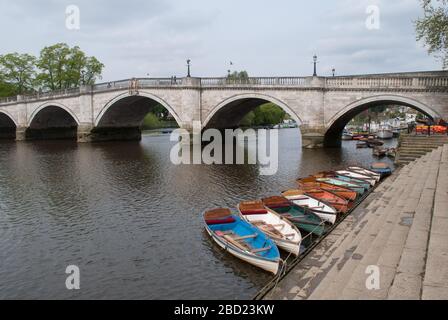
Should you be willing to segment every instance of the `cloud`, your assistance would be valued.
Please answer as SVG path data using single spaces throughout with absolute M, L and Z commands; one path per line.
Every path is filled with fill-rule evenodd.
M 427 55 L 423 47 L 416 43 L 413 22 L 421 13 L 420 2 L 411 0 L 340 0 L 336 1 L 326 0 L 317 2 L 288 0 L 269 1 L 265 0 L 190 1 L 174 0 L 136 0 L 132 1 L 104 0 L 74 0 L 12 1 L 0 0 L 0 29 L 10 31 L 3 34 L 1 53 L 16 51 L 37 54 L 44 46 L 59 42 L 66 42 L 71 45 L 78 45 L 90 55 L 94 55 L 106 64 L 104 80 L 112 80 L 135 76 L 168 76 L 185 74 L 185 60 L 191 57 L 193 74 L 201 76 L 220 76 L 226 74 L 228 68 L 248 71 L 250 75 L 310 75 L 312 71 L 311 59 L 314 52 L 319 55 L 319 74 L 330 74 L 332 67 L 336 68 L 338 74 L 368 73 L 440 69 L 439 61 Z M 75 31 L 65 29 L 65 7 L 70 4 L 78 5 L 81 13 L 81 30 Z M 368 16 L 365 9 L 372 4 L 380 8 L 380 30 L 368 30 L 364 24 Z M 229 61 L 235 64 L 230 68 Z

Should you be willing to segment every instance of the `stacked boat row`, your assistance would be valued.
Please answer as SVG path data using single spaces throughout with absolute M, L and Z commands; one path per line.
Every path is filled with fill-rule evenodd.
M 303 239 L 302 234 L 322 236 L 327 230 L 334 223 L 353 206 L 356 200 L 380 181 L 382 174 L 377 172 L 359 167 L 350 167 L 345 170 L 330 172 L 324 172 L 305 178 L 297 180 L 297 189 L 284 191 L 279 195 L 253 201 L 244 201 L 237 206 L 238 214 L 233 214 L 229 208 L 220 208 L 206 211 L 203 216 L 206 229 L 208 233 L 219 246 L 234 256 L 274 274 L 278 272 L 282 262 L 279 249 L 284 250 L 288 255 L 299 256 Z

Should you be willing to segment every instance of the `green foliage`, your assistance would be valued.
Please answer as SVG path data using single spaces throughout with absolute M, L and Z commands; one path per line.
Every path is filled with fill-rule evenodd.
M 53 90 L 71 88 L 86 85 L 94 84 L 97 78 L 101 78 L 101 73 L 104 65 L 98 61 L 95 57 L 89 57 L 76 46 L 71 49 L 66 43 L 59 43 L 45 48 L 41 50 L 37 65 L 41 71 L 38 76 L 37 80 L 41 88 Z
M 421 0 L 424 13 L 424 17 L 417 20 L 415 24 L 416 28 L 417 39 L 418 41 L 422 40 L 428 48 L 428 53 L 432 54 L 441 59 L 444 68 L 448 68 L 448 0 Z
M 278 124 L 283 122 L 287 115 L 285 111 L 276 105 L 272 103 L 267 103 L 260 106 L 254 110 L 250 112 L 244 117 L 240 123 L 240 125 L 245 127 L 265 125 L 273 125 Z
M 228 75 L 227 78 L 229 80 L 246 80 L 250 77 L 249 76 L 247 72 L 248 71 L 243 71 L 237 72 L 239 71 L 234 71 L 234 72 Z
M 152 112 L 148 113 L 144 119 L 142 124 L 142 128 L 147 130 L 151 129 L 168 128 L 173 128 L 178 127 L 178 126 L 175 120 L 165 120 L 161 118 Z M 164 109 L 168 112 L 163 106 L 159 106 Z
M 22 94 L 30 91 L 33 89 L 35 76 L 36 72 L 35 68 L 36 58 L 33 56 L 28 54 L 10 53 L 4 55 L 0 55 L 0 95 L 2 96 Z

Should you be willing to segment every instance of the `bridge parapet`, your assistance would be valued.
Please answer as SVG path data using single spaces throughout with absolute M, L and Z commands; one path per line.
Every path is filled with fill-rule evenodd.
M 372 75 L 325 77 L 251 77 L 243 79 L 232 79 L 227 77 L 191 78 L 137 78 L 101 83 L 90 86 L 43 92 L 15 97 L 0 98 L 0 105 L 14 104 L 19 101 L 23 102 L 45 100 L 68 97 L 89 93 L 103 92 L 130 89 L 171 88 L 217 89 L 222 88 L 262 88 L 289 89 L 293 88 L 300 89 L 314 88 L 326 90 L 348 89 L 361 90 L 376 90 L 380 89 L 391 90 L 433 90 L 446 92 L 448 88 L 448 75 L 444 72 L 436 72 L 432 74 L 428 72 L 426 73 L 394 74 Z
M 354 89 L 358 88 L 369 89 L 375 89 L 379 88 L 384 89 L 423 89 L 448 87 L 448 77 L 336 77 L 332 78 L 326 78 L 326 88 L 343 88 Z

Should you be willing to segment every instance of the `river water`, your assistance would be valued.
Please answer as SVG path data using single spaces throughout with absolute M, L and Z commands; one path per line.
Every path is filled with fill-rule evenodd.
M 276 194 L 280 191 L 295 186 L 295 179 L 318 171 L 353 165 L 367 166 L 374 160 L 369 149 L 357 149 L 354 141 L 344 142 L 341 149 L 302 150 L 298 129 L 284 129 L 279 132 L 279 172 L 272 176 L 260 176 L 258 165 L 174 165 L 168 160 L 172 144 L 168 135 L 144 135 L 142 142 L 124 142 L 97 144 L 79 144 L 63 141 L 21 142 L 0 142 L 0 298 L 85 299 L 237 299 L 250 298 L 269 280 L 271 276 L 224 253 L 210 241 L 203 228 L 201 214 L 205 209 L 220 206 L 235 207 L 238 202 Z M 68 265 L 79 266 L 81 278 L 80 290 L 67 290 L 65 284 L 67 276 L 65 272 Z

